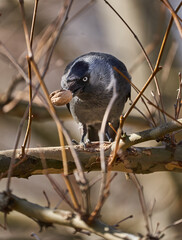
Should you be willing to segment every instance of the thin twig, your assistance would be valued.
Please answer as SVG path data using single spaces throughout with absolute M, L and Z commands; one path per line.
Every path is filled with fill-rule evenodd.
M 30 62 L 27 58 L 28 69 L 29 85 L 29 107 L 28 118 L 28 122 L 26 131 L 24 139 L 22 146 L 22 156 L 24 156 L 25 152 L 25 148 L 27 144 L 28 139 L 30 139 L 31 130 L 32 116 L 32 81 L 31 66 Z
M 51 204 L 50 206 L 50 201 L 47 195 L 46 191 L 43 191 L 43 193 L 47 202 L 47 207 L 50 208 Z
M 30 41 L 28 29 L 25 18 L 24 2 L 23 0 L 19 0 L 20 6 L 22 17 L 22 21 L 24 30 L 24 34 L 27 48 L 27 50 L 29 58 L 33 57 L 32 56 L 32 51 Z
M 77 10 L 79 11 L 74 14 L 76 15 L 74 15 L 68 20 L 66 24 L 68 24 L 74 20 L 76 19 L 74 18 L 77 18 L 80 14 L 81 16 L 82 11 L 83 12 L 91 6 L 97 1 L 95 0 L 89 0 L 91 1 L 87 3 L 79 10 Z
M 182 224 L 182 219 L 180 219 L 171 224 L 167 226 L 162 230 L 159 232 L 161 233 L 172 227 L 173 227 L 179 224 Z
M 143 190 L 143 186 L 140 183 L 138 179 L 135 174 L 129 174 L 130 178 L 133 182 L 137 188 L 138 190 L 139 198 L 142 209 L 142 212 L 146 223 L 146 227 L 148 234 L 152 234 L 151 226 L 150 226 L 149 222 L 148 211 L 145 198 Z
M 177 14 L 177 13 L 173 8 L 169 2 L 168 0 L 161 0 L 161 3 L 162 1 L 167 8 L 168 8 L 171 13 L 172 17 L 173 18 L 175 22 L 179 32 L 182 38 L 182 27 L 179 21 L 180 18 L 179 17 Z M 181 1 L 178 7 L 180 8 L 182 6 L 182 2 Z
M 146 51 L 141 42 L 135 33 L 128 24 L 114 8 L 107 0 L 104 0 L 105 2 L 115 13 L 122 21 L 132 34 L 136 40 L 142 50 L 143 53 L 145 57 L 150 69 L 151 69 L 152 74 L 154 73 L 156 69 L 154 68 L 153 67 L 151 62 L 148 56 Z M 163 106 L 163 103 L 161 93 L 159 86 L 158 81 L 155 75 L 154 74 L 154 79 L 158 95 L 160 100 L 162 110 L 163 108 L 164 110 Z M 162 115 L 164 116 L 164 121 L 166 121 L 165 116 L 166 115 Z
M 14 149 L 13 152 L 11 159 L 11 160 L 8 170 L 8 178 L 6 186 L 6 192 L 10 194 L 10 188 L 11 178 L 14 166 L 15 165 L 16 151 L 18 147 L 19 142 L 21 134 L 23 128 L 23 124 L 26 118 L 28 112 L 28 108 L 27 111 L 25 111 L 24 115 L 20 122 L 17 132 Z
M 128 70 L 131 75 L 132 75 L 132 74 L 139 65 L 140 67 L 140 65 L 145 59 L 145 57 L 142 51 L 136 58 L 133 63 L 131 67 Z M 154 37 L 154 40 L 145 47 L 145 50 L 148 56 L 154 49 L 155 51 L 156 45 L 157 45 L 159 41 L 159 37 L 157 33 L 157 36 Z
M 35 26 L 35 24 L 37 13 L 38 4 L 39 0 L 34 0 L 34 9 L 33 13 L 32 22 L 30 34 L 30 46 L 32 47 L 33 42 L 33 38 Z
M 150 110 L 148 106 L 144 100 L 143 96 L 142 98 L 141 96 L 141 100 L 145 106 L 148 112 L 149 116 L 149 118 L 153 121 L 150 121 L 148 120 L 152 126 L 156 127 L 157 125 L 154 119 L 153 115 Z M 157 105 L 157 104 L 156 103 L 156 105 Z M 135 107 L 136 107 L 136 106 L 135 105 Z
M 152 80 L 153 78 L 160 69 L 159 65 L 161 60 L 166 43 L 166 42 L 168 38 L 169 33 L 173 22 L 173 18 L 171 16 L 171 18 L 166 31 L 162 42 L 161 46 L 156 62 L 154 70 L 147 81 L 142 89 L 135 99 L 132 105 L 129 110 L 125 113 L 124 118 L 125 119 L 129 114 L 142 95 L 145 90 L 148 86 Z M 114 67 L 114 69 L 122 75 L 123 75 L 118 69 Z M 182 4 L 180 4 L 177 9 L 176 12 L 178 11 L 181 5 Z M 164 112 L 163 107 L 161 112 L 165 113 Z M 122 76 L 125 77 L 126 79 L 126 76 Z
M 95 217 L 99 214 L 104 202 L 108 196 L 109 192 L 109 186 L 108 182 L 110 181 L 110 173 L 108 173 L 108 167 L 104 154 L 104 150 L 103 146 L 106 127 L 106 126 L 110 112 L 115 101 L 118 95 L 116 89 L 116 81 L 113 81 L 113 93 L 112 98 L 111 98 L 104 114 L 102 122 L 100 131 L 99 132 L 100 150 L 100 157 L 101 169 L 102 177 L 100 189 L 99 196 L 97 203 L 94 210 L 91 214 L 89 218 L 89 220 L 90 222 L 94 220 Z
M 26 42 L 27 46 L 28 56 L 28 61 L 30 61 L 31 67 L 37 77 L 39 81 L 39 83 L 43 91 L 51 113 L 53 115 L 57 128 L 59 136 L 60 144 L 61 146 L 65 146 L 64 145 L 63 131 L 62 130 L 63 128 L 57 116 L 54 108 L 50 100 L 48 91 L 44 82 L 42 79 L 41 75 L 37 66 L 35 62 L 33 57 L 33 53 L 31 48 L 30 41 L 28 34 L 28 30 L 25 19 L 25 15 L 24 11 L 23 4 L 21 4 L 21 10 L 23 19 L 23 23 L 25 35 Z M 64 147 L 63 147 L 61 152 L 63 161 L 64 175 L 67 176 L 68 174 L 68 168 L 66 154 Z M 73 201 L 72 201 L 75 208 L 76 210 L 78 207 L 78 205 L 74 203 L 76 203 L 77 202 L 73 193 L 72 195 L 72 191 L 69 191 L 70 195 Z M 70 183 L 68 186 L 68 190 L 70 190 Z M 66 181 L 66 184 L 68 184 L 68 181 Z M 22 3 L 22 1 L 19 2 Z M 70 5 L 67 6 L 70 7 Z
M 152 217 L 154 208 L 156 203 L 156 199 L 154 199 L 151 209 L 149 211 L 148 216 L 151 230 L 154 235 L 153 224 Z
M 28 68 L 29 86 L 29 109 L 28 120 L 27 127 L 24 139 L 22 146 L 22 157 L 25 153 L 25 148 L 27 144 L 28 139 L 30 140 L 31 129 L 32 119 L 32 78 L 31 65 L 28 57 L 27 59 Z M 30 37 L 30 47 L 32 48 L 33 41 L 33 37 L 35 25 L 36 15 L 37 15 L 38 1 L 40 0 L 35 0 L 34 3 L 34 10 L 32 20 L 31 30 Z M 25 24 L 23 24 L 24 28 L 24 33 L 25 35 L 28 34 L 25 26 L 27 25 Z M 22 18 L 25 17 L 25 16 L 26 15 L 22 14 Z M 24 12 L 24 5 L 22 5 L 23 11 Z M 23 19 L 23 22 L 25 22 L 25 19 Z M 27 37 L 28 39 L 28 36 Z
M 113 152 L 112 157 L 109 163 L 110 167 L 112 165 L 115 160 L 117 153 L 122 132 L 122 128 L 125 120 L 132 110 L 138 101 L 141 97 L 143 93 L 155 75 L 159 70 L 159 68 L 156 68 L 154 72 L 153 72 L 144 86 L 140 92 L 139 92 L 132 105 L 129 109 L 125 114 L 123 114 L 125 115 L 120 117 L 120 125 L 117 132 L 116 138 L 116 142 L 115 147 Z M 115 66 L 114 68 L 115 70 L 120 73 L 120 72 Z M 126 76 L 122 73 L 121 74 L 122 76 Z
M 122 130 L 124 122 L 123 115 L 121 115 L 120 118 L 120 124 L 118 129 L 117 132 L 116 136 L 115 141 L 116 142 L 115 147 L 111 155 L 111 157 L 108 164 L 111 169 L 111 167 L 112 165 L 115 160 L 115 158 L 116 158 L 119 147 L 119 143 L 121 138 Z
M 179 74 L 179 86 L 177 94 L 176 102 L 174 106 L 175 110 L 175 118 L 177 119 L 179 116 L 182 104 L 182 77 L 180 72 Z
M 74 0 L 67 1 L 69 0 L 65 1 L 62 11 L 60 14 L 62 20 L 62 16 L 64 16 L 63 20 L 60 27 L 59 28 L 58 32 L 55 38 L 47 55 L 44 68 L 44 71 L 42 75 L 42 77 L 43 79 L 49 67 L 52 56 L 53 53 L 56 45 L 58 41 L 62 31 L 63 31 L 65 24 L 68 19 L 68 17 L 73 1 Z
M 149 125 L 154 126 L 152 122 L 149 120 L 151 119 L 147 117 L 142 111 L 143 110 L 141 110 L 137 107 L 135 105 L 134 109 L 136 109 L 143 117 L 149 124 Z
M 174 61 L 174 58 L 176 54 L 178 47 L 179 44 L 178 43 L 174 41 L 171 45 L 171 46 L 168 53 L 163 67 L 164 71 L 162 71 L 161 80 L 161 82 L 165 82 L 167 79 L 169 75 L 173 61 Z
M 28 85 L 29 83 L 29 79 L 22 67 L 18 64 L 16 60 L 12 55 L 1 41 L 0 42 L 0 49 L 2 49 L 1 52 L 4 56 L 6 56 L 9 60 L 15 67 L 18 71 L 19 73 L 23 78 Z
M 161 112 L 159 108 L 156 108 L 154 109 L 158 111 L 158 119 L 160 123 L 162 123 L 161 114 L 160 115 Z M 151 96 L 153 97 L 156 107 L 157 105 L 157 99 L 153 91 L 151 91 Z M 149 101 L 148 103 L 150 104 Z
M 77 197 L 71 183 L 70 184 L 69 176 L 64 174 L 62 176 L 67 187 L 67 189 L 70 195 L 70 197 L 72 201 L 73 205 L 78 212 L 80 210 L 80 206 L 78 202 Z
M 65 193 L 62 187 L 58 186 L 58 185 L 52 177 L 52 176 L 49 175 L 47 171 L 47 164 L 45 158 L 46 157 L 42 154 L 38 154 L 41 155 L 41 161 L 44 171 L 44 173 L 48 179 L 51 184 L 53 188 L 56 192 L 61 198 L 63 200 L 72 208 L 74 209 L 74 206 L 73 205 L 68 198 L 68 197 Z
M 124 136 L 120 141 L 119 146 L 123 151 L 130 147 L 139 143 L 145 142 L 151 140 L 158 140 L 156 141 L 164 140 L 164 136 L 177 130 L 182 129 L 182 119 L 178 119 L 177 123 L 176 121 L 174 121 L 168 122 L 155 128 L 151 128 L 150 130 L 146 130 L 141 132 L 137 132 L 130 134 Z M 114 150 L 116 142 L 114 142 L 112 147 L 113 149 Z
M 111 171 L 109 170 L 106 176 L 108 177 L 105 179 L 104 180 L 106 181 L 104 186 L 103 186 L 101 181 L 101 190 L 103 192 L 99 192 L 103 194 L 101 195 L 100 196 L 100 197 L 94 209 L 90 215 L 87 222 L 92 223 L 94 219 L 96 219 L 97 216 L 98 218 L 101 209 L 104 204 L 104 203 L 109 195 L 109 188 L 112 181 L 115 178 L 117 174 L 116 172 L 111 178 Z
M 119 224 L 129 219 L 133 218 L 133 215 L 129 215 L 131 216 L 126 217 L 123 219 L 119 221 L 115 224 L 114 223 L 113 227 L 119 227 Z

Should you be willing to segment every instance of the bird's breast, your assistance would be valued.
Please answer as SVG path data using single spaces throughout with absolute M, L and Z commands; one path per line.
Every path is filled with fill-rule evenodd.
M 70 110 L 73 117 L 77 122 L 80 122 L 89 125 L 102 122 L 105 112 L 110 101 L 111 97 L 100 98 L 102 97 L 100 96 L 96 97 L 90 97 L 90 99 L 80 99 L 80 98 L 76 96 L 71 100 L 70 105 Z M 112 119 L 118 119 L 120 115 L 122 112 L 124 105 L 122 99 L 122 101 L 114 103 L 112 107 L 111 111 L 109 115 L 109 120 Z

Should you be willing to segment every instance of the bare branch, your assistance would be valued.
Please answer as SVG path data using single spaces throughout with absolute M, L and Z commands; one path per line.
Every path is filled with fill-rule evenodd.
M 124 149 L 123 150 L 128 148 L 129 147 L 139 143 L 145 142 L 151 140 L 156 140 L 160 141 L 165 139 L 163 138 L 165 135 L 178 130 L 182 129 L 182 119 L 178 119 L 178 122 L 174 121 L 169 122 L 152 129 L 143 131 L 142 132 L 134 133 L 127 135 L 121 140 L 120 141 L 120 148 Z
M 105 224 L 99 220 L 95 220 L 93 224 L 89 225 L 77 214 L 67 211 L 56 209 L 52 209 L 35 204 L 11 194 L 9 198 L 5 193 L 0 193 L 0 210 L 2 211 L 5 207 L 17 211 L 38 222 L 40 222 L 46 226 L 54 224 L 57 224 L 75 228 L 76 229 L 80 229 L 88 231 L 106 239 L 111 240 L 139 240 L 140 237 L 129 233 L 125 233 L 121 231 L 117 230 L 111 226 Z
M 117 155 L 116 161 L 112 164 L 112 171 L 117 171 L 129 173 L 145 174 L 150 173 L 161 171 L 165 171 L 182 172 L 182 162 L 181 158 L 182 154 L 182 148 L 179 144 L 175 149 L 169 149 L 157 147 L 155 148 L 144 148 L 140 147 L 126 150 L 122 155 Z M 47 173 L 54 174 L 63 173 L 63 165 L 61 157 L 61 147 L 45 147 L 43 148 L 29 148 L 26 158 L 22 162 L 18 154 L 21 153 L 21 149 L 17 149 L 16 161 L 12 175 L 13 177 L 26 178 L 33 175 L 41 175 L 45 173 L 45 169 L 42 167 L 42 163 L 40 155 L 44 156 L 45 160 L 47 164 Z M 77 154 L 82 164 L 83 170 L 87 172 L 94 171 L 99 171 L 100 169 L 99 146 L 99 142 L 93 144 L 99 148 L 94 151 L 93 147 L 92 147 L 86 151 L 82 148 L 77 146 L 74 148 L 77 149 Z M 13 154 L 13 150 L 6 150 L 4 151 L 0 151 L 0 174 L 1 178 L 6 177 L 11 158 Z M 73 173 L 76 168 L 72 155 L 69 147 L 65 147 L 66 152 L 68 159 L 68 166 L 69 174 Z M 108 159 L 110 155 L 111 149 L 107 147 L 105 151 L 105 159 Z

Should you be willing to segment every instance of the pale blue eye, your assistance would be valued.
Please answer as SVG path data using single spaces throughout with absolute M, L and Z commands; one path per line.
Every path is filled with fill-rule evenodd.
M 84 76 L 86 77 L 83 77 L 82 81 L 86 82 L 87 80 L 88 82 L 88 77 Z

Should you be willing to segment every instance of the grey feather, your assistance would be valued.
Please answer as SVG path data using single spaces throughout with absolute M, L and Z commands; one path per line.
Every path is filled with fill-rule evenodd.
M 114 56 L 108 54 L 95 52 L 91 52 L 83 55 L 77 58 L 68 65 L 65 70 L 61 83 L 62 88 L 71 90 L 73 94 L 73 98 L 69 104 L 69 108 L 72 115 L 75 120 L 80 124 L 82 132 L 82 136 L 81 140 L 83 143 L 87 130 L 88 126 L 92 134 L 96 128 L 96 133 L 99 129 L 106 109 L 113 95 L 113 91 L 114 85 L 116 90 L 117 96 L 115 103 L 113 105 L 108 118 L 108 121 L 113 122 L 117 125 L 119 118 L 122 113 L 125 103 L 130 96 L 131 91 L 131 87 L 128 81 L 113 69 L 114 66 L 120 71 L 128 78 L 131 79 L 131 78 L 124 64 Z M 90 136 L 90 140 L 97 140 L 99 135 L 95 134 L 91 138 Z

